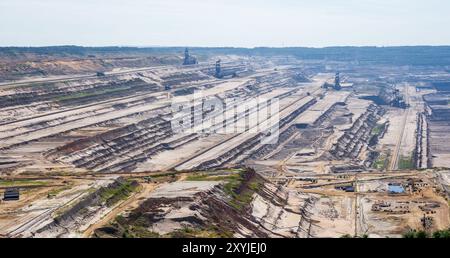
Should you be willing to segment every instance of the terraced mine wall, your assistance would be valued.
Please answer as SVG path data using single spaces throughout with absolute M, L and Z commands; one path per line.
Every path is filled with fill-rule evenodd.
M 368 143 L 368 146 L 370 150 L 365 160 L 364 161 L 364 166 L 369 168 L 373 166 L 375 162 L 379 157 L 380 153 L 374 150 L 373 150 L 377 145 L 379 142 L 379 140 L 383 138 L 387 131 L 390 125 L 389 122 L 387 122 L 381 125 L 376 125 L 381 127 L 381 129 L 379 129 L 379 132 L 374 134 L 370 139 Z
M 163 103 L 158 106 L 158 94 L 146 94 L 133 93 L 133 96 L 108 103 L 101 102 L 98 107 L 93 104 L 80 107 L 80 113 L 76 112 L 77 108 L 51 113 L 48 119 L 37 117 L 25 121 L 7 122 L 16 127 L 6 133 L 4 139 L 4 150 L 9 149 L 30 143 L 34 141 L 44 141 L 57 137 L 64 139 L 60 146 L 53 147 L 56 149 L 45 150 L 44 157 L 59 164 L 71 164 L 79 168 L 83 168 L 99 172 L 133 171 L 138 164 L 148 160 L 161 152 L 175 149 L 196 140 L 201 136 L 194 133 L 184 136 L 174 135 L 171 129 L 170 118 L 170 106 Z M 248 80 L 244 86 L 228 92 L 226 96 L 235 94 L 245 100 L 251 97 L 270 92 L 274 86 L 270 84 L 257 83 L 253 80 Z M 210 78 L 194 72 L 176 72 L 162 76 L 162 81 L 176 81 L 180 86 L 202 79 L 205 87 L 215 87 L 218 82 L 211 86 Z M 143 72 L 138 76 L 152 78 L 158 83 L 157 75 L 149 72 Z M 291 90 L 276 97 L 283 98 L 292 95 L 295 90 Z M 77 81 L 69 84 L 81 85 L 88 87 L 89 83 L 81 83 Z M 96 131 L 96 126 L 101 130 L 92 137 L 91 130 Z M 87 136 L 82 134 L 84 129 L 90 132 Z M 97 100 L 83 97 L 87 101 L 94 102 Z M 99 116 L 98 123 L 90 118 Z M 245 87 L 257 87 L 253 92 Z M 207 115 L 209 111 L 204 111 L 203 116 Z M 231 119 L 225 123 L 232 123 Z M 150 104 L 148 108 L 144 105 Z M 152 84 L 148 84 L 150 89 Z M 80 104 L 81 99 L 77 99 Z
M 359 155 L 364 148 L 366 148 L 369 142 L 372 130 L 375 126 L 381 115 L 383 111 L 383 109 L 376 105 L 372 104 L 368 107 L 367 111 L 356 120 L 351 128 L 344 133 L 344 135 L 339 138 L 337 142 L 330 151 L 331 154 L 340 159 L 345 158 L 349 158 L 355 160 Z
M 40 47 L 34 48 L 10 47 L 0 48 L 0 77 L 4 80 L 14 80 L 33 75 L 54 75 L 93 72 L 100 70 L 108 70 L 117 67 L 140 67 L 170 64 L 181 64 L 184 48 L 180 47 L 156 48 L 114 47 L 99 47 L 58 46 L 54 47 Z M 266 58 L 284 56 L 293 56 L 300 59 L 313 60 L 346 61 L 358 61 L 362 66 L 377 64 L 400 66 L 406 65 L 421 66 L 449 66 L 450 58 L 448 47 L 433 47 L 419 46 L 417 47 L 385 47 L 381 48 L 371 47 L 341 47 L 317 48 L 255 48 L 251 49 L 245 48 L 190 48 L 190 51 L 196 55 L 205 59 L 212 56 L 230 55 L 253 56 Z
M 427 146 L 427 167 L 450 167 L 450 165 L 448 153 L 450 152 L 450 129 L 450 109 L 448 106 L 448 102 L 450 95 L 450 83 L 439 83 L 437 89 L 439 93 L 425 95 L 424 99 L 430 111 L 427 115 L 425 120 L 422 124 L 426 124 Z M 422 144 L 422 150 L 425 150 L 425 146 Z M 424 166 L 425 161 L 422 161 L 422 166 Z M 423 127 L 421 130 L 425 130 Z
M 314 198 L 303 196 L 298 206 L 292 207 L 290 201 L 292 197 L 284 187 L 274 185 L 261 177 L 252 169 L 243 172 L 240 177 L 220 184 L 209 190 L 199 192 L 189 197 L 154 197 L 147 200 L 127 215 L 117 217 L 115 221 L 106 226 L 95 231 L 95 237 L 197 237 L 201 236 L 218 237 L 307 237 L 314 222 L 311 218 L 310 208 L 314 203 Z M 280 229 L 276 226 L 284 221 L 287 216 L 294 216 L 299 218 L 298 222 L 291 223 L 296 230 Z
M 287 140 L 299 130 L 294 126 L 290 126 L 287 130 L 283 131 L 279 136 L 279 140 L 278 140 L 277 144 L 263 145 L 258 148 L 248 156 L 244 159 L 242 161 L 243 164 L 246 160 L 255 160 L 260 159 L 267 155 L 277 148 L 280 145 L 286 143 Z
M 321 125 L 335 110 L 336 107 L 339 106 L 345 106 L 345 103 L 341 102 L 338 102 L 334 104 L 327 110 L 321 115 L 318 118 L 312 125 L 312 127 L 316 127 Z
M 79 50 L 73 51 L 56 47 L 54 49 L 43 53 L 39 50 L 27 49 L 25 53 L 18 49 L 12 51 L 17 53 L 11 54 L 11 50 L 4 52 L 4 48 L 0 48 L 0 82 L 4 82 L 18 80 L 30 77 L 36 77 L 78 74 L 93 74 L 98 71 L 109 71 L 115 68 L 130 67 L 138 68 L 143 67 L 151 67 L 165 65 L 173 65 L 181 63 L 181 58 L 174 54 L 170 56 L 152 56 L 152 54 L 137 55 L 136 53 L 129 52 L 129 56 L 124 56 L 124 48 L 117 48 L 117 50 L 108 53 L 102 51 L 89 54 L 80 54 Z
M 261 142 L 261 139 L 265 136 L 263 133 L 259 133 L 224 154 L 212 160 L 206 161 L 194 168 L 202 170 L 220 167 L 230 163 L 245 152 L 251 150 Z M 286 125 L 293 121 L 295 118 L 317 102 L 317 100 L 313 99 L 308 102 L 304 105 L 300 107 L 285 118 L 281 119 L 279 123 L 279 127 L 282 128 Z M 287 135 L 280 134 L 284 137 L 287 137 Z
M 291 125 L 289 128 L 281 132 L 277 144 L 265 145 L 261 146 L 245 159 L 243 161 L 249 160 L 254 159 L 252 160 L 257 160 L 262 158 L 269 154 L 280 146 L 283 146 L 288 143 L 288 142 L 295 133 L 304 132 L 304 129 L 298 127 L 298 125 Z M 334 111 L 337 106 L 343 105 L 343 103 L 335 103 L 327 110 L 321 115 L 317 119 L 310 127 L 312 128 L 320 126 Z
M 58 112 L 53 114 L 58 114 L 58 118 L 54 119 L 43 120 L 36 122 L 28 122 L 29 120 L 33 121 L 35 119 L 23 119 L 27 126 L 16 126 L 15 128 L 2 132 L 7 132 L 5 136 L 0 139 L 5 143 L 4 147 L 0 147 L 0 150 L 8 149 L 19 146 L 48 137 L 60 136 L 79 129 L 91 126 L 107 126 L 114 123 L 123 118 L 130 118 L 138 115 L 145 116 L 147 113 L 156 112 L 163 107 L 144 112 L 126 113 L 123 115 L 115 115 L 116 111 L 121 109 L 116 105 L 110 105 L 106 107 L 101 107 L 94 110 L 87 110 L 83 107 L 83 112 L 73 114 L 72 110 L 67 111 L 71 114 L 67 114 L 63 112 L 59 116 Z M 149 96 L 136 101 L 131 101 L 127 103 L 127 108 L 138 108 L 155 101 L 155 97 Z M 107 119 L 100 120 L 96 122 L 88 119 L 94 115 L 101 117 L 106 117 Z M 54 131 L 50 131 L 51 127 L 56 129 Z M 14 122 L 7 122 L 6 125 L 11 123 L 14 124 Z M 90 120 L 87 122 L 80 122 Z
M 427 166 L 428 168 L 432 168 L 433 167 L 432 163 L 432 159 L 431 142 L 431 133 L 428 117 L 427 115 L 427 128 L 426 132 L 427 142 Z
M 0 111 L 0 119 L 6 118 L 2 124 L 0 151 L 7 154 L 17 148 L 43 153 L 44 162 L 50 161 L 55 165 L 67 168 L 75 167 L 96 172 L 134 171 L 144 162 L 164 151 L 170 151 L 197 140 L 204 135 L 194 133 L 182 136 L 176 135 L 170 130 L 170 106 L 165 100 L 169 93 L 179 92 L 183 95 L 191 93 L 193 88 L 206 90 L 226 84 L 225 92 L 213 91 L 219 98 L 240 97 L 240 103 L 244 103 L 247 99 L 265 94 L 272 96 L 274 90 L 279 93 L 278 98 L 288 97 L 297 92 L 302 86 L 295 79 L 295 71 L 274 70 L 267 73 L 263 72 L 253 77 L 226 82 L 213 78 L 202 72 L 202 67 L 165 68 L 126 72 L 119 75 L 91 76 L 86 78 L 55 82 L 26 84 L 18 86 L 7 86 L 2 97 L 9 100 Z M 219 158 L 216 163 L 207 166 L 213 166 L 232 163 L 241 157 L 242 150 L 234 149 L 225 157 Z M 243 146 L 252 149 L 258 145 L 262 134 L 246 141 Z M 290 86 L 289 90 L 277 89 Z M 166 91 L 165 86 L 175 89 Z M 121 97 L 124 92 L 130 96 Z M 240 119 L 247 114 L 239 114 Z M 203 117 L 209 113 L 204 111 Z M 12 163 L 6 166 L 13 167 Z
M 60 161 L 73 164 L 78 167 L 83 168 L 90 169 L 101 172 L 106 171 L 132 171 L 138 163 L 146 161 L 162 151 L 173 150 L 198 139 L 201 136 L 196 133 L 178 136 L 174 134 L 171 127 L 171 123 L 168 119 L 157 116 L 130 125 L 109 131 L 98 135 L 73 142 L 49 152 L 48 157 L 56 161 Z M 234 118 L 224 122 L 229 123 L 233 122 Z M 207 115 L 209 111 L 204 111 L 203 116 Z
M 162 142 L 174 135 L 173 134 L 170 121 L 163 120 L 157 117 L 155 117 L 111 131 L 96 136 L 71 143 L 56 150 L 55 154 L 60 157 L 55 160 L 58 160 L 71 163 L 78 167 L 101 171 L 113 171 L 117 170 L 128 171 L 132 170 L 137 163 L 144 161 L 160 152 L 164 150 L 170 150 L 197 138 L 195 134 L 188 135 L 175 141 Z
M 162 76 L 161 78 L 163 82 L 162 81 L 162 85 L 166 88 L 164 89 L 168 89 L 179 88 L 176 86 L 179 86 L 183 84 L 192 83 L 211 79 L 211 77 L 209 77 L 201 73 L 191 72 L 189 73 L 178 73 L 172 74 L 168 76 Z
M 253 71 L 251 68 L 246 65 L 242 64 L 235 65 L 225 64 L 221 64 L 221 77 L 223 78 L 227 78 L 236 76 L 240 77 L 241 76 L 245 76 L 249 74 Z M 209 68 L 203 70 L 204 73 L 209 75 L 211 76 L 215 76 L 216 74 L 215 68 Z
M 55 217 L 53 222 L 36 231 L 34 237 L 62 237 L 72 233 L 76 233 L 77 229 L 83 226 L 91 220 L 96 215 L 104 209 L 113 205 L 131 193 L 134 189 L 138 187 L 137 181 L 129 182 L 122 178 L 118 178 L 112 183 L 105 187 L 100 188 L 94 192 L 88 195 L 74 205 Z
M 150 84 L 141 80 L 142 79 L 134 78 L 136 79 L 124 80 L 116 80 L 118 79 L 108 80 L 103 79 L 95 83 L 91 83 L 87 81 L 79 84 L 73 84 L 69 83 L 65 84 L 58 83 L 54 84 L 48 83 L 41 86 L 34 86 L 25 88 L 17 89 L 16 92 L 6 95 L 0 96 L 0 108 L 8 107 L 12 107 L 20 105 L 27 105 L 38 102 L 49 101 L 58 103 L 61 105 L 79 105 L 107 99 L 113 97 L 121 97 L 131 95 L 140 92 L 155 92 L 161 89 L 155 84 Z
M 416 141 L 415 148 L 413 154 L 413 161 L 415 168 L 423 169 L 428 168 L 428 161 L 429 157 L 428 150 L 429 152 L 428 131 L 429 133 L 426 115 L 423 113 L 418 113 L 417 116 Z

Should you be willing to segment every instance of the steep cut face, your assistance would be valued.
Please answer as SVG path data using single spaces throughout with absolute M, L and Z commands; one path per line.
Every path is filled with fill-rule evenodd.
M 18 55 L 10 56 L 5 56 L 5 53 L 0 53 L 0 82 L 6 82 L 29 78 L 34 78 L 52 76 L 59 76 L 83 74 L 93 74 L 99 71 L 109 71 L 115 68 L 130 67 L 138 68 L 165 65 L 172 65 L 180 62 L 180 58 L 176 56 L 156 56 L 140 55 L 124 57 L 117 57 L 121 54 L 109 54 L 108 56 L 98 55 L 79 55 L 67 56 L 63 53 L 48 56 L 42 55 L 34 55 L 22 56 Z
M 450 128 L 450 109 L 449 105 L 450 91 L 450 82 L 441 82 L 433 84 L 438 93 L 426 95 L 424 98 L 431 111 L 427 118 L 428 124 L 427 135 L 429 136 L 428 157 L 427 161 L 429 166 L 438 167 L 446 167 L 450 166 L 449 158 L 450 148 L 447 140 L 450 136 L 448 132 Z
M 277 186 L 265 180 L 253 170 L 247 169 L 237 174 L 236 173 L 222 177 L 223 181 L 202 181 L 214 178 L 210 177 L 191 179 L 200 181 L 186 181 L 176 182 L 160 188 L 153 193 L 151 197 L 127 215 L 119 216 L 110 225 L 96 230 L 95 237 L 125 237 L 158 237 L 162 236 L 171 237 L 287 237 L 306 236 L 311 229 L 312 220 L 308 211 L 317 199 L 317 197 L 290 191 L 282 187 Z

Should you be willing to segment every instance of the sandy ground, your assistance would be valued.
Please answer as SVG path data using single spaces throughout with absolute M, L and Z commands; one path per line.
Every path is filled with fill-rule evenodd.
M 178 181 L 173 183 L 163 185 L 154 190 L 150 195 L 150 198 L 164 198 L 189 197 L 199 192 L 206 191 L 221 183 L 218 181 Z
M 312 228 L 313 235 L 317 237 L 339 237 L 346 234 L 359 236 L 366 235 L 370 237 L 400 237 L 409 229 L 422 229 L 421 219 L 425 215 L 433 218 L 433 225 L 428 229 L 429 233 L 439 229 L 446 229 L 450 224 L 449 209 L 447 201 L 439 194 L 434 191 L 430 179 L 432 172 L 424 173 L 409 172 L 395 175 L 388 175 L 366 174 L 358 176 L 357 193 L 348 193 L 334 189 L 334 185 L 340 185 L 343 180 L 331 179 L 317 182 L 319 184 L 336 182 L 333 184 L 311 189 L 302 188 L 311 184 L 291 182 L 287 187 L 311 194 L 314 193 L 320 197 L 311 210 L 313 218 L 316 222 Z M 422 179 L 425 184 L 418 192 L 408 192 L 396 195 L 388 193 L 388 184 L 394 182 L 405 183 L 408 178 Z M 383 210 L 378 211 L 371 209 L 375 203 L 384 203 L 390 205 Z M 425 213 L 420 207 L 425 205 L 438 205 L 431 209 L 434 213 Z M 447 176 L 444 172 L 443 181 L 447 180 Z
M 414 150 L 416 142 L 415 135 L 416 130 L 417 126 L 417 114 L 425 111 L 424 103 L 422 97 L 422 92 L 416 92 L 415 87 L 408 85 L 408 94 L 410 107 L 410 111 L 408 114 L 404 131 L 404 135 L 402 141 L 400 149 L 400 155 L 406 157 L 410 157 Z
M 298 116 L 296 120 L 297 123 L 312 124 L 322 115 L 331 108 L 331 106 L 338 102 L 345 102 L 350 93 L 348 92 L 328 92 L 323 99 L 319 99 L 318 102 L 311 107 L 306 111 Z
M 225 135 L 216 134 L 203 137 L 199 140 L 191 142 L 178 148 L 171 151 L 165 151 L 158 154 L 145 162 L 139 163 L 134 172 L 149 171 L 156 171 L 167 170 L 171 168 L 175 167 L 182 162 L 190 159 L 209 148 L 210 148 L 231 137 L 234 135 Z

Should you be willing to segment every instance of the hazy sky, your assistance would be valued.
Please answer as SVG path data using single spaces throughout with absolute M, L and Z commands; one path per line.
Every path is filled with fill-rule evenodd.
M 266 46 L 299 46 L 374 45 L 380 46 L 395 45 L 450 45 L 450 1 L 442 0 L 125 0 L 0 0 L 0 46 L 80 45 L 87 46 L 125 45 L 142 46 L 166 45 L 171 46 L 230 46 L 243 47 Z

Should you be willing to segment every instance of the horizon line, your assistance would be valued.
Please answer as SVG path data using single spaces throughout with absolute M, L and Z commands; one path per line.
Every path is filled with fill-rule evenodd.
M 151 48 L 206 48 L 213 49 L 224 48 L 247 49 L 251 50 L 252 49 L 270 48 L 275 49 L 298 48 L 320 49 L 331 48 L 387 48 L 410 47 L 450 47 L 450 44 L 446 45 L 434 45 L 430 44 L 420 45 L 340 45 L 318 46 L 255 46 L 251 47 L 237 46 L 206 46 L 184 45 L 150 45 L 146 46 L 134 45 L 99 45 L 95 46 L 91 45 L 80 45 L 63 44 L 59 45 L 35 45 L 31 46 L 21 45 L 14 45 L 0 46 L 0 48 L 40 48 L 63 47 L 69 47 L 92 48 L 109 48 L 113 47 L 120 48 L 136 48 L 140 49 Z

